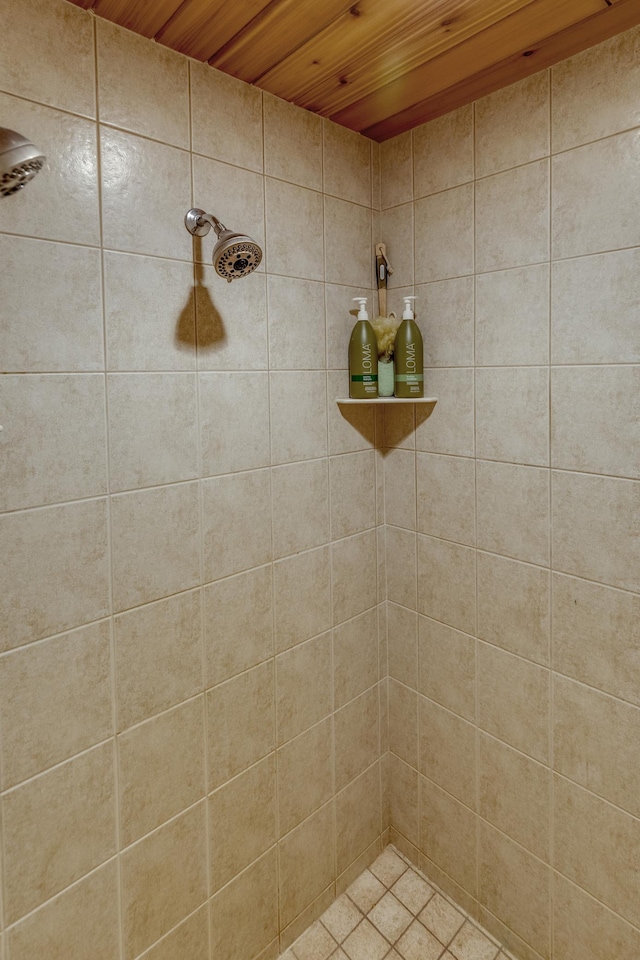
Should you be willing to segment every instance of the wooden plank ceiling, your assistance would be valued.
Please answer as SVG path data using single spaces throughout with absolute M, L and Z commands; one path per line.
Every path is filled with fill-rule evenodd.
M 640 23 L 640 0 L 349 0 L 244 0 L 243 4 L 226 0 L 70 0 L 79 6 L 252 84 L 379 141 L 384 140 L 526 76 Z

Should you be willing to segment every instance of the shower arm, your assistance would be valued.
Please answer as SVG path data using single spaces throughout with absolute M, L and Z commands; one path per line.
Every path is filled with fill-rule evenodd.
M 218 238 L 219 236 L 228 229 L 213 215 L 207 213 L 203 210 L 195 208 L 188 211 L 185 217 L 185 225 L 188 231 L 194 236 L 202 237 L 207 235 L 212 227 L 213 227 Z

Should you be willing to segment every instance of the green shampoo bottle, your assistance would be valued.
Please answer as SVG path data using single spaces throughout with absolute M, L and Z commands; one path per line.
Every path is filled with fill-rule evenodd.
M 357 321 L 352 332 L 349 345 L 349 379 L 350 383 L 349 396 L 355 399 L 375 399 L 378 395 L 378 352 L 376 335 L 370 323 L 366 308 L 367 298 L 352 298 L 359 303 L 359 309 Z
M 395 358 L 395 397 L 409 399 L 416 399 L 424 397 L 423 352 L 423 345 L 422 336 L 418 326 L 415 321 L 411 303 L 416 297 L 406 296 L 404 300 L 404 306 L 403 319 L 396 333 L 394 354 Z

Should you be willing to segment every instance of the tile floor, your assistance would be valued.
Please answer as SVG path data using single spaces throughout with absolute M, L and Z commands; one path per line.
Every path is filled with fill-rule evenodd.
M 449 899 L 424 878 L 394 847 L 388 846 L 372 865 L 357 878 L 282 956 L 281 960 L 417 960 L 512 960 L 511 955 Z

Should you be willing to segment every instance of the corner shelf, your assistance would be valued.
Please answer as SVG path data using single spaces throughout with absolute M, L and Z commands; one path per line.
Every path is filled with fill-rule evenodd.
M 337 404 L 421 404 L 429 403 L 433 404 L 437 403 L 437 398 L 433 397 L 417 398 L 376 397 L 378 398 L 366 399 L 344 398 L 338 398 L 336 401 Z

